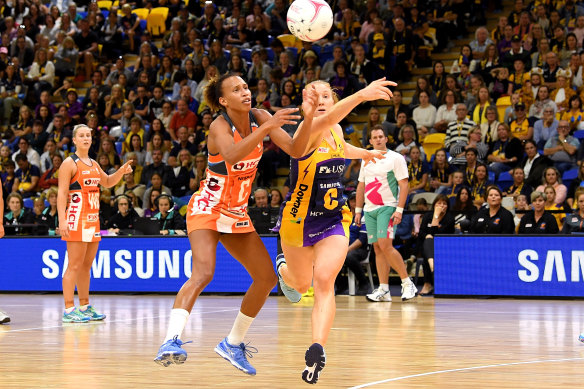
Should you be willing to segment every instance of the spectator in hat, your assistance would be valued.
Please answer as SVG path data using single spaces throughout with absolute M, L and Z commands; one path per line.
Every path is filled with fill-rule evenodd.
M 376 63 L 379 68 L 383 71 L 385 70 L 385 55 L 386 47 L 384 35 L 381 33 L 375 33 L 373 39 L 373 44 L 369 50 L 368 57 L 372 62 Z
M 520 59 L 525 64 L 525 68 L 529 69 L 531 64 L 530 57 L 530 53 L 523 48 L 521 38 L 516 34 L 512 36 L 511 43 L 511 49 L 505 53 L 502 57 L 502 65 L 508 68 L 511 73 L 514 67 L 514 63 L 516 59 Z
M 306 84 L 306 71 L 310 68 L 315 70 L 315 75 L 317 79 L 320 78 L 321 68 L 318 63 L 318 59 L 316 53 L 312 50 L 308 50 L 303 54 L 302 64 L 299 72 L 297 75 L 297 79 L 302 80 L 303 83 Z
M 556 74 L 556 89 L 553 90 L 550 95 L 550 99 L 556 104 L 559 113 L 561 114 L 571 108 L 569 102 L 572 97 L 576 95 L 576 93 L 570 86 L 570 81 L 572 77 L 572 73 L 569 68 L 565 70 L 560 68 Z
M 79 122 L 81 118 L 83 111 L 83 105 L 78 100 L 78 94 L 76 88 L 69 88 L 67 91 L 67 101 L 65 105 L 67 109 L 67 113 L 71 118 L 77 122 Z
M 511 136 L 520 140 L 521 141 L 525 141 L 533 138 L 533 128 L 536 118 L 527 118 L 526 106 L 523 102 L 519 102 L 514 106 L 515 120 L 511 121 L 510 128 Z

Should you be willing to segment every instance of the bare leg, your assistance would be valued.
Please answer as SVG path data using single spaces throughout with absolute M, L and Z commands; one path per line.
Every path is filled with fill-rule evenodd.
M 378 241 L 374 243 L 373 242 L 373 246 L 375 253 L 377 272 L 380 284 L 388 284 L 390 268 L 389 258 L 388 258 L 380 247 Z
M 297 247 L 288 245 L 282 241 L 281 243 L 285 258 L 286 258 L 286 264 L 281 266 L 279 271 L 286 284 L 301 293 L 305 293 L 310 287 L 312 285 L 314 260 L 315 252 L 313 247 Z
M 81 306 L 89 304 L 89 299 L 90 277 L 92 264 L 95 258 L 96 254 L 98 250 L 99 242 L 94 242 L 90 243 L 87 243 L 87 247 L 84 260 L 80 270 L 77 276 L 77 287 L 79 299 L 79 305 Z
M 88 246 L 88 243 L 82 242 L 67 242 L 68 262 L 67 269 L 63 277 L 62 284 L 65 308 L 71 308 L 75 306 L 74 299 L 75 286 L 78 279 L 78 276 L 83 266 Z
M 346 257 L 348 246 L 348 239 L 340 235 L 333 235 L 322 240 L 314 246 L 315 250 L 314 283 L 315 300 L 312 315 L 312 325 L 313 343 L 318 343 L 325 346 L 335 316 L 336 308 L 334 289 L 334 283 L 336 278 L 344 263 Z
M 250 287 L 244 296 L 241 307 L 241 312 L 247 316 L 252 317 L 256 317 L 264 304 L 270 292 L 275 286 L 278 280 L 273 268 L 273 265 L 269 254 L 256 231 L 244 234 L 231 234 L 223 235 L 220 240 L 230 254 L 243 265 L 250 275 L 253 281 Z
M 383 253 L 390 266 L 396 270 L 402 280 L 409 277 L 407 271 L 406 267 L 400 254 L 393 246 L 392 239 L 386 238 L 379 238 L 376 243 Z M 387 282 L 389 275 L 389 267 L 388 267 L 386 280 Z M 378 273 L 379 271 L 379 264 L 378 266 Z M 380 283 L 381 281 L 381 275 L 380 277 Z M 377 256 L 377 249 L 376 254 Z
M 196 230 L 189 233 L 189 239 L 192 251 L 192 275 L 183 285 L 177 294 L 173 307 L 183 309 L 190 312 L 202 290 L 210 283 L 214 275 L 216 259 L 216 250 L 220 237 L 220 233 L 212 230 Z

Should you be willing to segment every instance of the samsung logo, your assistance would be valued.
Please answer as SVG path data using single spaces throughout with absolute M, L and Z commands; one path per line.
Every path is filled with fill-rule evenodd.
M 576 250 L 570 251 L 568 255 L 564 255 L 561 250 L 548 250 L 545 254 L 545 258 L 540 256 L 536 250 L 527 249 L 522 251 L 518 255 L 518 259 L 519 265 L 524 269 L 518 270 L 518 276 L 521 281 L 526 282 L 534 282 L 538 281 L 551 282 L 555 279 L 559 282 L 584 282 L 584 250 Z

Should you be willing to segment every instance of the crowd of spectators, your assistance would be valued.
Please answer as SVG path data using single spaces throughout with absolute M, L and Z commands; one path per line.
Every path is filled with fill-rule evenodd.
M 70 133 L 74 124 L 85 123 L 94 131 L 91 155 L 107 173 L 129 160 L 134 168 L 115 189 L 102 189 L 102 229 L 112 232 L 126 230 L 111 222 L 113 216 L 159 218 L 161 232 L 170 234 L 184 230 L 184 205 L 205 177 L 207 133 L 214 116 L 202 99 L 203 89 L 211 78 L 229 71 L 246 79 L 253 93 L 254 106 L 272 111 L 300 104 L 302 86 L 316 79 L 328 80 L 342 98 L 382 75 L 398 81 L 409 80 L 411 68 L 432 65 L 430 53 L 449 49 L 452 39 L 466 35 L 468 26 L 486 23 L 484 3 L 461 0 L 420 1 L 370 0 L 359 2 L 342 0 L 334 5 L 334 24 L 329 34 L 319 42 L 288 44 L 286 20 L 287 5 L 284 0 L 213 2 L 122 1 L 106 10 L 93 1 L 43 3 L 37 0 L 26 0 L 11 4 L 0 0 L 0 128 L 3 144 L 0 150 L 1 175 L 7 206 L 5 224 L 43 224 L 49 233 L 57 233 L 53 194 L 62 160 L 74 151 Z M 581 49 L 584 32 L 584 9 L 568 1 L 555 10 L 552 5 L 526 5 L 519 0 L 509 17 L 502 17 L 493 32 L 481 27 L 450 68 L 436 60 L 431 77 L 418 77 L 411 104 L 405 104 L 398 89 L 384 119 L 378 108 L 372 107 L 361 137 L 362 146 L 367 147 L 369 130 L 380 123 L 388 134 L 388 146 L 408 158 L 411 180 L 411 195 L 429 191 L 446 195 L 453 204 L 464 187 L 475 209 L 485 206 L 487 185 L 501 182 L 512 170 L 511 181 L 502 191 L 516 200 L 523 194 L 530 205 L 529 189 L 554 190 L 554 207 L 577 207 L 576 190 L 583 177 L 581 168 L 567 188 L 561 185 L 562 175 L 580 166 L 584 149 L 573 133 L 584 127 L 580 96 L 582 81 Z M 288 157 L 266 138 L 257 181 L 258 187 L 273 188 L 278 167 L 288 167 Z M 143 8 L 148 12 L 160 6 L 167 9 L 165 33 L 153 37 L 134 9 Z M 286 194 L 286 187 L 256 192 L 261 199 L 266 191 L 271 205 L 251 214 L 267 226 L 274 219 L 272 210 Z M 424 145 L 427 135 L 445 133 L 444 148 L 437 151 Z M 345 172 L 346 186 L 354 189 L 360 161 L 354 161 Z M 502 97 L 512 102 L 502 118 L 494 105 Z M 13 228 L 14 233 L 30 231 Z

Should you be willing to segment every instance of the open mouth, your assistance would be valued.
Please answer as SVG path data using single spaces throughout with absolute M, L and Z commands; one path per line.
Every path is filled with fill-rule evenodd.
M 244 99 L 242 102 L 245 104 L 247 104 L 251 103 L 251 99 Z

